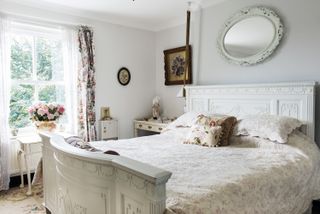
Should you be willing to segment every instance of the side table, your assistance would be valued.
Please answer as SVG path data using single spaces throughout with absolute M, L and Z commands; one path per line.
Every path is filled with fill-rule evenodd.
M 34 144 L 38 144 L 42 142 L 40 136 L 36 134 L 33 134 L 29 136 L 23 136 L 17 137 L 17 141 L 18 141 L 20 145 L 20 149 L 18 151 L 18 157 L 17 155 L 18 160 L 21 178 L 21 182 L 20 186 L 21 188 L 24 187 L 24 181 L 22 165 L 22 161 L 23 161 L 21 157 L 22 155 L 24 157 L 26 172 L 27 172 L 28 188 L 26 195 L 32 195 L 31 183 L 30 162 L 30 156 L 33 154 L 38 153 L 40 152 L 32 152 L 31 149 L 31 145 Z

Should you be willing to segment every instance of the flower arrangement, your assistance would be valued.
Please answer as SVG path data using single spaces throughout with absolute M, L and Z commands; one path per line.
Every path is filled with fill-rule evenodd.
M 43 103 L 39 103 L 29 107 L 28 111 L 30 116 L 30 119 L 33 121 L 54 121 L 64 114 L 65 110 L 64 106 L 59 104 L 51 103 L 47 104 Z

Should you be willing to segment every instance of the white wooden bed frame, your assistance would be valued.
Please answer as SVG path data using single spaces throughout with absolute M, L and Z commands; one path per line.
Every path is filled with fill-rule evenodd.
M 42 133 L 43 145 L 44 188 L 45 204 L 46 208 L 54 214 L 161 214 L 165 211 L 166 201 L 166 184 L 172 173 L 125 157 L 102 154 L 97 154 L 77 149 L 65 143 L 63 137 L 55 135 L 50 139 L 51 135 Z M 203 111 L 234 115 L 240 117 L 247 114 L 269 114 L 290 116 L 304 121 L 306 134 L 314 139 L 314 126 L 315 82 L 301 82 L 299 83 L 290 83 L 238 85 L 192 86 L 186 87 L 187 96 L 186 101 L 186 111 Z

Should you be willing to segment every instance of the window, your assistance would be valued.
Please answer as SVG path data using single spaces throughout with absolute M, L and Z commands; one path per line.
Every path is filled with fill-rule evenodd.
M 31 125 L 31 121 L 29 117 L 28 110 L 29 106 L 35 103 L 40 102 L 52 103 L 53 102 L 65 105 L 67 110 L 71 110 L 72 96 L 69 95 L 76 90 L 69 88 L 73 86 L 69 67 L 67 66 L 68 58 L 66 48 L 67 40 L 63 30 L 55 28 L 47 28 L 19 23 L 13 23 L 10 35 L 10 59 L 11 81 L 10 108 L 9 125 L 13 128 L 21 128 Z M 71 113 L 61 118 L 60 122 L 65 123 L 72 121 Z

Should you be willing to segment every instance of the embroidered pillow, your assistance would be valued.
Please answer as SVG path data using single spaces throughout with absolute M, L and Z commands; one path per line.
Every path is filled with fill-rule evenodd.
M 99 150 L 98 150 L 93 147 L 88 143 L 86 142 L 81 138 L 77 136 L 73 136 L 66 138 L 65 141 L 72 146 L 82 149 L 89 151 L 95 152 L 97 151 L 101 151 Z
M 284 116 L 270 115 L 249 115 L 240 120 L 237 124 L 234 130 L 234 135 L 248 135 L 263 138 L 270 139 L 271 141 L 275 141 L 279 143 L 286 143 L 288 139 L 288 135 L 295 129 L 303 125 L 302 122 L 297 119 L 289 117 Z
M 232 116 L 222 115 L 215 115 L 211 117 L 206 116 L 202 115 L 199 115 L 198 118 L 197 123 L 199 124 L 213 126 L 221 126 L 222 128 L 222 133 L 218 143 L 219 146 L 225 146 L 229 145 L 229 140 L 233 132 L 233 128 L 235 125 L 237 121 L 237 119 L 236 118 Z
M 222 127 L 220 126 L 214 126 L 197 124 L 192 126 L 191 131 L 187 137 L 186 141 L 183 143 L 188 144 L 194 144 L 198 145 L 211 147 L 215 147 L 219 146 L 218 142 L 219 143 L 222 132 Z

